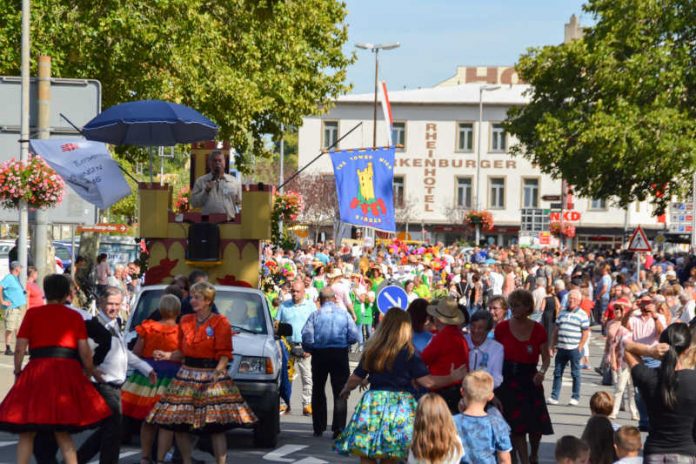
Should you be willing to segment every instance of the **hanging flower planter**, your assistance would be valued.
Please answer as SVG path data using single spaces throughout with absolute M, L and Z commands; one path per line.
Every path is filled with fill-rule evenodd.
M 574 225 L 566 223 L 562 224 L 558 221 L 554 221 L 549 224 L 549 232 L 553 235 L 557 237 L 565 236 L 566 237 L 571 238 L 575 237 L 576 230 Z
M 290 249 L 295 245 L 288 232 L 288 226 L 295 223 L 305 207 L 302 195 L 296 192 L 290 191 L 284 193 L 275 193 L 274 198 L 273 209 L 271 218 L 272 222 L 272 242 L 277 245 L 285 249 Z M 282 231 L 280 226 L 282 222 Z
M 494 225 L 493 216 L 489 211 L 481 210 L 482 211 L 473 210 L 468 212 L 465 218 L 466 224 L 473 226 L 480 225 L 484 231 L 489 231 L 493 230 Z
M 54 207 L 62 201 L 64 188 L 64 183 L 61 177 L 38 156 L 32 156 L 26 161 L 18 161 L 14 158 L 0 165 L 0 203 L 4 208 L 17 209 L 21 200 L 25 200 L 30 208 L 37 209 L 42 209 Z

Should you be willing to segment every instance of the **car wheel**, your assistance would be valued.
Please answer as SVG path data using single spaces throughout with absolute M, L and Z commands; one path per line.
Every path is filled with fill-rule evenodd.
M 278 398 L 271 410 L 267 414 L 262 417 L 259 417 L 259 421 L 254 428 L 254 444 L 256 447 L 267 448 L 275 448 L 278 442 L 279 424 L 279 420 L 280 412 L 279 408 L 280 402 L 280 398 Z

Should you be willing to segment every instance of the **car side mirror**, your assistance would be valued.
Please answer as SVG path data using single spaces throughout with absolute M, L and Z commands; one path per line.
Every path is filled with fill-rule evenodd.
M 292 326 L 290 324 L 286 323 L 279 323 L 277 328 L 276 335 L 280 337 L 287 337 L 292 336 L 293 332 Z

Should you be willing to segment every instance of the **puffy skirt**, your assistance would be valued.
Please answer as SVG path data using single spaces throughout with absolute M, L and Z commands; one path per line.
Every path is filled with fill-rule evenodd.
M 406 459 L 412 439 L 415 414 L 417 404 L 411 393 L 405 392 L 369 390 L 362 397 L 349 423 L 335 443 L 335 449 L 338 453 L 346 455 L 350 454 L 371 459 Z
M 503 382 L 495 391 L 496 396 L 501 402 L 503 406 L 503 415 L 510 427 L 513 434 L 539 433 L 545 435 L 552 435 L 554 432 L 544 396 L 543 384 L 538 386 L 533 383 L 533 378 L 537 371 L 535 365 L 509 362 L 505 361 L 503 367 Z
M 75 432 L 94 427 L 111 415 L 111 411 L 102 397 L 83 372 L 80 362 L 74 359 L 46 357 L 30 360 L 0 405 L 0 430 L 18 433 L 33 431 L 54 431 Z
M 214 369 L 189 367 L 184 365 L 179 370 L 167 389 L 152 409 L 146 418 L 147 422 L 156 424 L 166 429 L 196 433 L 218 433 L 239 425 L 248 425 L 257 421 L 256 416 L 244 400 L 234 382 L 227 376 L 217 381 L 213 379 Z
M 160 361 L 149 359 L 145 359 L 153 368 L 157 375 L 157 381 L 155 385 L 151 384 L 149 378 L 137 371 L 132 374 L 123 386 L 122 391 L 122 401 L 123 415 L 141 421 L 145 419 L 159 399 L 165 392 L 181 367 L 180 363 L 168 361 Z

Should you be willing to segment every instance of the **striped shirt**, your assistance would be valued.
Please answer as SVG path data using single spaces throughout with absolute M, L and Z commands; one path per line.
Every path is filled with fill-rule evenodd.
M 574 310 L 565 310 L 561 311 L 557 318 L 556 323 L 558 330 L 558 339 L 557 348 L 569 350 L 576 349 L 581 341 L 582 336 L 582 332 L 589 329 L 590 323 L 589 318 L 585 312 L 579 307 Z

